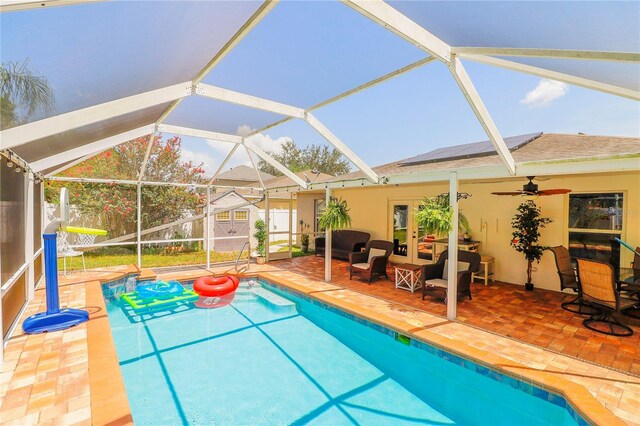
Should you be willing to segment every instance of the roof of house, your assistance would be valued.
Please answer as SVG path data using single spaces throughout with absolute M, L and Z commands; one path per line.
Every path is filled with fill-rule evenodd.
M 626 155 L 640 155 L 640 138 L 608 136 L 595 136 L 580 134 L 570 134 L 542 133 L 537 137 L 511 152 L 516 163 L 524 163 L 528 162 L 562 160 L 571 161 L 596 157 L 606 157 Z M 435 171 L 456 170 L 465 168 L 501 164 L 500 158 L 494 150 L 494 154 L 468 157 L 455 156 L 449 160 L 440 159 L 436 161 L 415 162 L 416 156 L 384 164 L 372 168 L 376 173 L 385 176 L 423 171 Z M 361 171 L 357 171 L 335 177 L 332 181 L 338 181 L 366 177 Z
M 310 169 L 295 173 L 295 175 L 299 177 L 308 183 L 318 183 L 332 180 L 334 176 L 328 174 L 322 173 L 315 173 Z M 264 182 L 266 187 L 269 188 L 285 187 L 287 186 L 298 185 L 289 176 L 284 175 L 282 176 L 275 177 Z
M 215 180 L 230 180 L 250 182 L 254 182 L 258 181 L 258 177 L 254 168 L 249 166 L 243 165 L 239 165 L 219 174 Z M 274 178 L 274 176 L 264 172 L 259 172 L 264 182 L 265 181 Z

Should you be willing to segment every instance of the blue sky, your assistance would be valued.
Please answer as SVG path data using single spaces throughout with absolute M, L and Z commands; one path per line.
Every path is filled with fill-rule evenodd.
M 193 77 L 259 4 L 247 2 L 193 2 L 188 4 L 173 2 L 121 2 L 117 1 L 1 15 L 1 62 L 29 60 L 32 68 L 49 79 L 56 94 L 59 113 L 185 81 Z M 305 108 L 426 56 L 423 52 L 338 2 L 282 2 L 203 80 L 208 83 Z M 435 148 L 487 139 L 444 64 L 435 62 L 315 111 L 315 115 L 371 166 L 427 152 Z M 622 50 L 640 51 L 639 3 L 630 2 L 564 2 L 542 3 L 498 2 L 485 9 L 476 3 L 392 3 L 449 42 L 490 44 L 513 48 L 529 41 L 541 48 L 601 49 L 603 45 Z M 634 101 L 467 61 L 465 66 L 503 136 L 541 131 L 546 132 L 640 136 L 640 104 Z M 166 122 L 229 133 L 258 128 L 279 118 L 279 116 L 200 98 L 188 98 Z M 256 140 L 263 148 L 275 150 L 289 137 L 301 146 L 326 142 L 307 125 L 298 119 L 270 130 Z M 209 171 L 215 170 L 231 147 L 226 144 L 184 137 L 185 158 L 204 163 Z M 603 78 L 623 77 L 640 82 L 640 65 L 621 64 L 605 70 L 586 61 L 580 69 L 601 74 Z M 229 165 L 245 164 L 248 160 L 241 150 Z M 448 17 L 461 16 L 459 22 Z

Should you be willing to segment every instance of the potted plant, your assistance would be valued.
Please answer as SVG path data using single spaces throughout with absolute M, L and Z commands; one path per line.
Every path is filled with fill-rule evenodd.
M 425 233 L 440 236 L 448 235 L 452 229 L 453 210 L 449 204 L 449 194 L 442 194 L 435 197 L 424 197 L 420 205 L 415 213 L 416 220 L 419 226 L 422 227 Z M 463 231 L 468 235 L 470 227 L 467 218 L 459 211 L 458 219 L 459 225 L 459 230 Z
M 329 230 L 339 230 L 349 228 L 351 225 L 351 218 L 349 214 L 349 209 L 345 200 L 335 198 L 331 198 L 322 213 L 319 219 L 319 226 L 329 232 Z
M 299 221 L 301 236 L 300 234 L 301 249 L 302 253 L 307 253 L 308 251 L 310 238 L 308 233 L 309 227 L 309 225 L 302 220 Z
M 256 260 L 258 264 L 265 264 L 266 246 L 266 241 L 267 237 L 266 226 L 265 222 L 261 219 L 259 219 L 254 223 L 255 231 L 253 235 L 257 242 L 257 246 L 255 252 Z
M 532 265 L 535 260 L 539 264 L 544 251 L 547 247 L 542 246 L 538 244 L 540 236 L 540 230 L 553 221 L 549 218 L 541 217 L 541 212 L 539 208 L 533 200 L 527 200 L 520 204 L 517 209 L 518 213 L 512 218 L 513 237 L 510 243 L 513 248 L 517 251 L 523 253 L 527 262 L 527 281 L 524 288 L 528 291 L 532 291 L 534 287 L 531 277 L 532 271 Z

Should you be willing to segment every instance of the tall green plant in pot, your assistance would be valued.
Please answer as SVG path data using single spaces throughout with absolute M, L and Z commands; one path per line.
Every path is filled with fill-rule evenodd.
M 266 249 L 266 241 L 267 237 L 266 224 L 262 219 L 258 219 L 254 224 L 255 231 L 253 235 L 257 242 L 257 246 L 255 251 L 257 263 L 261 264 L 265 263 Z
M 349 209 L 345 200 L 335 198 L 331 198 L 329 202 L 323 211 L 319 219 L 319 226 L 328 232 L 331 230 L 339 230 L 349 228 L 351 225 L 351 218 L 349 214 Z
M 306 253 L 308 252 L 310 237 L 308 232 L 309 232 L 310 225 L 303 221 L 305 220 L 301 220 L 299 221 L 300 229 L 300 237 L 301 249 L 302 253 Z
M 512 219 L 513 237 L 510 243 L 515 250 L 522 253 L 527 261 L 527 281 L 524 288 L 529 291 L 533 290 L 534 286 L 531 275 L 533 262 L 539 263 L 544 251 L 547 247 L 539 245 L 540 230 L 553 221 L 549 218 L 541 217 L 541 209 L 531 200 L 526 200 L 518 206 L 516 215 Z
M 453 227 L 453 210 L 449 203 L 449 194 L 442 194 L 435 197 L 429 197 L 425 196 L 415 213 L 416 223 L 428 234 L 433 234 L 437 236 L 444 236 L 449 234 Z M 460 231 L 469 232 L 469 224 L 467 219 L 461 211 L 459 211 L 458 220 Z

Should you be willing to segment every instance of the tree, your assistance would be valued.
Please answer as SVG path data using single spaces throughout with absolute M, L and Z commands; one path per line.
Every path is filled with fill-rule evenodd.
M 535 261 L 539 263 L 544 251 L 547 247 L 542 246 L 538 244 L 540 236 L 540 230 L 553 221 L 549 218 L 541 217 L 541 212 L 533 200 L 527 200 L 519 205 L 517 209 L 518 213 L 512 218 L 513 237 L 510 243 L 513 248 L 517 251 L 523 253 L 527 262 L 527 282 L 526 286 L 527 290 L 533 290 L 533 285 L 531 281 L 532 263 Z
M 98 217 L 103 228 L 107 230 L 111 238 L 136 232 L 137 188 L 133 185 L 65 182 L 49 181 L 46 187 L 47 202 L 58 202 L 60 187 L 64 186 L 69 189 L 70 204 L 75 206 L 84 214 Z M 99 154 L 61 173 L 62 176 L 73 177 L 105 178 L 122 180 L 137 179 L 148 145 L 148 137 L 141 137 Z M 142 207 L 141 221 L 143 230 L 172 222 L 196 213 L 196 209 L 204 200 L 202 195 L 187 187 L 165 186 L 145 186 L 141 190 Z M 180 161 L 181 139 L 176 136 L 165 140 L 155 135 L 144 178 L 150 181 L 187 183 L 202 183 L 204 172 L 201 165 Z
M 11 62 L 4 64 L 0 64 L 0 128 L 5 129 L 22 123 L 39 111 L 46 114 L 54 110 L 54 96 L 53 91 L 44 77 L 36 75 L 28 69 L 29 60 L 27 58 L 23 63 Z
M 310 145 L 304 148 L 299 148 L 292 140 L 288 140 L 282 147 L 282 153 L 269 152 L 270 155 L 294 173 L 306 170 L 312 170 L 331 175 L 340 175 L 350 172 L 350 165 L 348 160 L 336 149 L 330 150 L 327 146 L 319 145 Z M 283 175 L 276 168 L 262 159 L 259 159 L 258 166 L 261 171 L 274 175 Z

